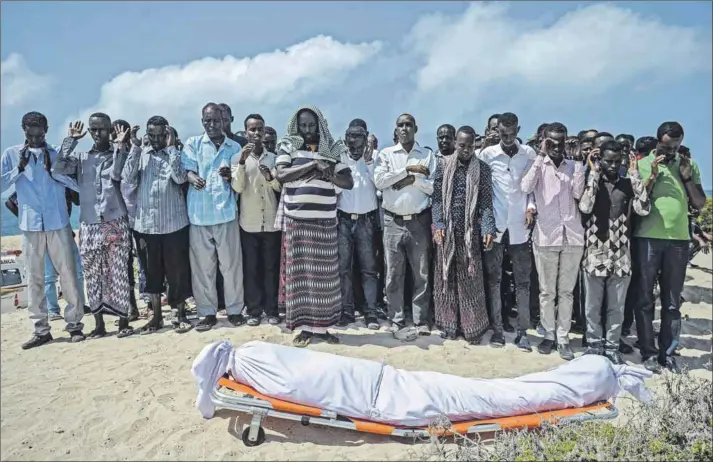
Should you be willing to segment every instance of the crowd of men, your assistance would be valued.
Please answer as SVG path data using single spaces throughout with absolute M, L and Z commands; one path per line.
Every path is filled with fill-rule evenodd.
M 585 130 L 571 137 L 562 122 L 545 123 L 523 144 L 516 114 L 493 114 L 481 136 L 470 126 L 443 125 L 437 129 L 437 151 L 417 143 L 417 120 L 410 113 L 397 117 L 392 146 L 381 148 L 363 120 L 353 119 L 341 140 L 335 140 L 322 113 L 313 106 L 298 107 L 281 138 L 258 113 L 246 116 L 242 133 L 233 133 L 233 115 L 228 105 L 209 103 L 201 111 L 204 133 L 182 141 L 163 116 L 150 117 L 141 136 L 139 127 L 98 112 L 69 126 L 68 134 L 57 149 L 46 142 L 48 122 L 44 115 L 32 111 L 21 119 L 26 143 L 6 149 L 2 156 L 2 188 L 16 187 L 15 209 L 22 234 L 34 334 L 23 350 L 51 342 L 49 319 L 61 317 L 52 288 L 58 274 L 67 306 L 63 314 L 72 343 L 84 340 L 82 317 L 87 312 L 95 316 L 96 326 L 87 336 L 96 339 L 107 334 L 104 315 L 118 316 L 118 338 L 135 333 L 129 322 L 138 318 L 133 282 L 133 257 L 139 257 L 139 292 L 146 295 L 152 315 L 138 331 L 147 335 L 163 328 L 162 293 L 176 314 L 172 327 L 178 332 L 211 330 L 223 308 L 232 326 L 282 323 L 295 332 L 294 345 L 302 348 L 314 340 L 339 343 L 330 327 L 354 323 L 360 312 L 367 328 L 377 330 L 383 317 L 397 340 L 412 341 L 438 327 L 443 337 L 478 344 L 491 328 L 490 346 L 504 347 L 504 331 L 516 331 L 515 345 L 523 352 L 533 351 L 526 330 L 537 325 L 540 354 L 558 353 L 565 361 L 574 358 L 569 339 L 573 319 L 585 334 L 586 354 L 600 354 L 618 365 L 632 348 L 622 340 L 636 320 L 637 345 L 646 369 L 678 369 L 674 358 L 681 331 L 680 305 L 691 240 L 688 210 L 700 210 L 705 202 L 698 166 L 682 143 L 685 131 L 678 122 L 661 123 L 654 138 Z M 660 286 L 661 324 L 657 342 L 653 326 L 655 285 Z M 80 206 L 79 247 L 69 223 L 72 204 Z M 199 321 L 194 325 L 189 319 L 186 301 L 193 296 Z M 89 132 L 92 148 L 78 153 L 75 146 Z

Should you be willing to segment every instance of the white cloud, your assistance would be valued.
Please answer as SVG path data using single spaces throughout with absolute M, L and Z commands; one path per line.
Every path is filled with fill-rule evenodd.
M 122 118 L 133 124 L 142 124 L 153 115 L 163 115 L 178 129 L 184 139 L 200 130 L 200 110 L 208 101 L 228 103 L 232 108 L 239 126 L 240 115 L 258 111 L 263 114 L 285 110 L 301 103 L 320 89 L 335 85 L 350 72 L 368 60 L 380 50 L 381 44 L 377 42 L 357 44 L 341 43 L 330 37 L 318 36 L 284 49 L 243 58 L 227 56 L 222 59 L 205 58 L 183 65 L 123 73 L 102 86 L 98 102 L 90 108 L 83 109 L 71 119 L 86 120 L 90 113 L 98 111 L 105 112 L 113 118 Z M 280 120 L 276 125 L 279 132 L 285 122 Z M 184 134 L 183 128 L 191 128 Z
M 29 68 L 23 56 L 16 53 L 11 53 L 0 65 L 0 70 L 1 90 L 0 97 L 3 109 L 9 109 L 21 107 L 26 104 L 36 101 L 40 97 L 46 94 L 49 89 L 51 82 L 51 78 L 34 72 Z
M 417 74 L 415 83 L 421 99 L 448 107 L 466 110 L 491 94 L 493 87 L 505 88 L 506 93 L 522 93 L 530 98 L 553 94 L 552 90 L 567 91 L 575 90 L 579 96 L 594 94 L 642 77 L 649 79 L 671 78 L 711 68 L 711 43 L 694 29 L 664 24 L 658 19 L 644 16 L 611 4 L 598 4 L 577 9 L 562 16 L 552 23 L 520 20 L 509 13 L 510 4 L 474 3 L 461 16 L 428 15 L 417 22 L 405 42 L 424 63 Z M 462 104 L 463 97 L 469 97 L 470 105 Z

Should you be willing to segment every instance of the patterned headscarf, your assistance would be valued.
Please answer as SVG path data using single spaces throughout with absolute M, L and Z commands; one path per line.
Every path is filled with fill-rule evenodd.
M 328 128 L 328 125 L 320 110 L 311 105 L 304 105 L 299 107 L 288 123 L 287 128 L 287 133 L 284 137 L 280 138 L 277 144 L 277 151 L 283 151 L 290 154 L 295 151 L 301 148 L 304 143 L 303 137 L 299 135 L 298 126 L 298 115 L 303 111 L 307 110 L 313 112 L 317 118 L 319 141 L 317 151 L 321 156 L 338 162 L 341 158 L 342 153 L 349 151 L 342 141 L 334 141 Z

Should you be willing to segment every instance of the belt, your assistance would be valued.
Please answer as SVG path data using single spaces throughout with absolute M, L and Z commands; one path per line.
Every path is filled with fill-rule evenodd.
M 390 216 L 394 218 L 403 220 L 404 221 L 409 221 L 413 219 L 418 218 L 425 214 L 430 212 L 430 207 L 427 207 L 427 208 L 420 212 L 415 214 L 407 215 L 399 215 L 389 211 L 390 210 L 384 209 L 384 214 Z
M 353 220 L 355 221 L 361 218 L 367 218 L 371 216 L 375 216 L 376 212 L 376 210 L 362 214 L 352 214 L 344 212 L 340 210 L 337 210 L 338 217 Z

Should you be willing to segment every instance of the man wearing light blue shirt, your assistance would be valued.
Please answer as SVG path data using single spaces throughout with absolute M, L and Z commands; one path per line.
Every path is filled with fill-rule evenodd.
M 30 112 L 23 117 L 22 126 L 26 139 L 25 144 L 10 147 L 1 155 L 2 191 L 14 185 L 17 193 L 19 216 L 19 227 L 23 234 L 23 252 L 26 256 L 29 297 L 28 309 L 34 326 L 34 336 L 22 346 L 23 350 L 38 347 L 52 340 L 48 318 L 47 306 L 44 302 L 45 262 L 46 252 L 59 274 L 65 298 L 68 303 L 65 318 L 72 342 L 78 342 L 85 339 L 82 331 L 83 303 L 76 273 L 76 263 L 72 251 L 72 235 L 65 197 L 65 186 L 78 191 L 77 184 L 65 175 L 52 174 L 51 169 L 58 156 L 57 151 L 46 143 L 45 138 L 48 127 L 46 116 L 36 112 Z
M 187 199 L 188 216 L 190 223 L 190 259 L 192 271 L 193 294 L 200 320 L 195 329 L 200 332 L 209 330 L 216 324 L 217 304 L 216 275 L 218 264 L 224 279 L 225 299 L 229 322 L 237 327 L 245 322 L 241 313 L 244 307 L 242 257 L 239 227 L 237 217 L 236 195 L 230 185 L 233 159 L 237 163 L 241 149 L 240 145 L 226 136 L 222 129 L 222 110 L 216 103 L 208 103 L 202 110 L 202 123 L 205 130 L 204 135 L 187 138 L 181 157 L 181 163 L 187 174 L 187 179 L 190 184 Z

